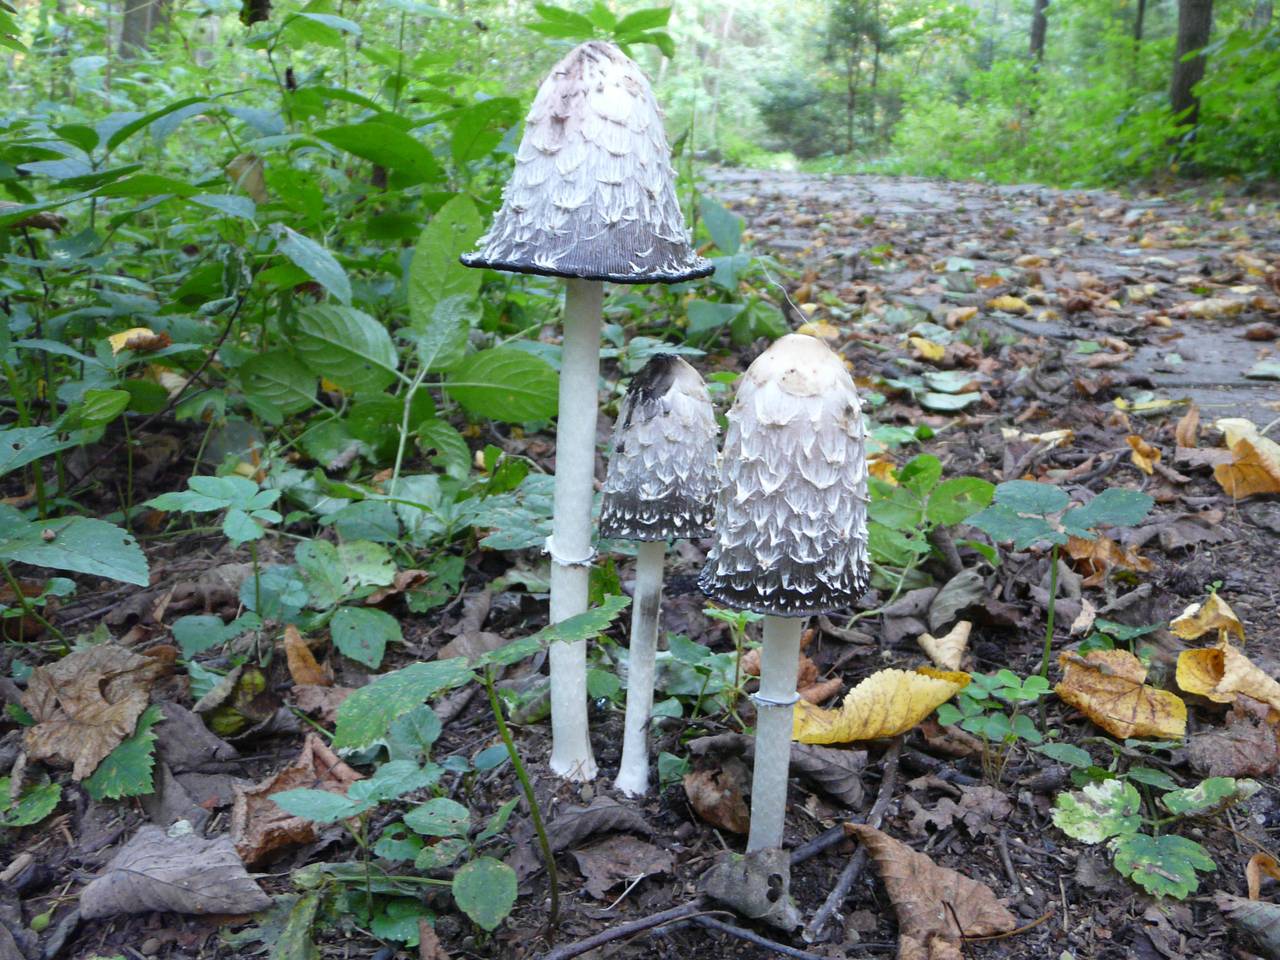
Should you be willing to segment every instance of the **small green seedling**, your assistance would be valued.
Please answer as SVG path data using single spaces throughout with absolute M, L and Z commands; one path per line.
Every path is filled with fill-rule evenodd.
M 1020 678 L 1010 670 L 1003 669 L 993 674 L 973 674 L 970 684 L 956 696 L 955 702 L 942 704 L 937 711 L 938 720 L 945 725 L 954 725 L 981 738 L 988 752 L 993 747 L 996 753 L 984 752 L 984 766 L 993 780 L 999 781 L 1010 756 L 1010 748 L 1021 741 L 1034 745 L 1040 745 L 1045 737 L 1024 709 L 1037 702 L 1050 691 L 1049 682 L 1040 676 Z

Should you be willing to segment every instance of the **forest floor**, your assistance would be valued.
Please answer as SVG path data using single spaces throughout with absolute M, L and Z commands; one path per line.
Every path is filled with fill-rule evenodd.
M 1213 201 L 899 179 L 712 171 L 708 191 L 745 219 L 749 242 L 778 258 L 772 271 L 794 316 L 847 357 L 856 378 L 884 376 L 872 415 L 882 425 L 931 428 L 917 448 L 941 458 L 947 476 L 1046 479 L 1081 501 L 1111 486 L 1152 493 L 1157 506 L 1140 527 L 1115 533 L 1117 553 L 1061 567 L 1055 651 L 1080 641 L 1094 615 L 1133 627 L 1166 623 L 1215 584 L 1243 624 L 1249 656 L 1271 676 L 1280 675 L 1280 496 L 1228 497 L 1212 470 L 1232 457 L 1211 425 L 1220 417 L 1250 418 L 1260 429 L 1280 419 L 1280 221 L 1275 206 L 1241 198 Z M 879 797 L 884 832 L 993 890 L 1027 929 L 1007 938 L 964 945 L 969 957 L 1098 960 L 1251 957 L 1249 940 L 1225 919 L 1214 894 L 1245 895 L 1245 865 L 1256 851 L 1275 850 L 1280 817 L 1275 736 L 1240 702 L 1229 708 L 1191 697 L 1187 742 L 1152 749 L 1108 738 L 1076 710 L 1050 696 L 1036 720 L 1105 768 L 1147 767 L 1188 787 L 1206 775 L 1255 776 L 1264 786 L 1246 805 L 1184 827 L 1217 862 L 1188 900 L 1153 899 L 1113 870 L 1105 847 L 1071 840 L 1050 821 L 1055 796 L 1073 787 L 1070 768 L 1017 743 L 1004 752 L 930 721 L 896 741 L 848 751 L 841 790 L 820 789 L 809 776 L 793 778 L 786 844 L 794 848 L 868 815 Z M 562 908 L 558 947 L 684 903 L 698 905 L 677 921 L 607 943 L 589 957 L 773 957 L 777 952 L 705 926 L 707 919 L 742 925 L 805 956 L 840 957 L 895 953 L 900 924 L 874 864 L 856 870 L 848 896 L 825 927 L 807 937 L 737 920 L 698 898 L 698 879 L 724 849 L 741 850 L 743 838 L 705 821 L 678 782 L 638 803 L 612 790 L 622 735 L 619 709 L 602 704 L 591 718 L 601 777 L 589 785 L 562 783 L 545 770 L 546 726 L 517 727 L 559 856 Z M 307 727 L 257 725 L 252 736 L 187 767 L 180 788 L 153 802 L 96 803 L 77 790 L 55 818 L 25 831 L 1 831 L 0 958 L 231 958 L 279 948 L 281 928 L 161 912 L 82 921 L 74 897 L 142 823 L 197 809 L 209 835 L 226 829 L 233 788 L 269 777 L 297 755 Z M 83 594 L 59 614 L 72 634 L 98 621 L 136 645 L 164 642 L 175 610 L 232 614 L 237 592 L 218 585 L 218 572 L 244 562 L 219 536 L 149 541 L 153 586 Z M 1038 549 L 1005 552 L 998 568 L 983 566 L 958 609 L 974 625 L 964 669 L 1032 675 L 1039 667 L 1048 601 L 1049 554 Z M 547 885 L 523 809 L 508 828 L 521 894 L 512 916 L 488 938 L 436 900 L 439 948 L 398 949 L 375 937 L 318 934 L 322 957 L 542 957 Z M 545 622 L 545 606 L 514 583 L 490 589 L 512 557 L 472 555 L 460 596 L 426 617 L 402 616 L 406 643 L 393 667 L 483 634 L 518 638 Z M 875 618 L 821 621 L 806 652 L 822 677 L 843 680 L 842 692 L 881 667 L 913 668 L 926 661 L 915 640 L 927 630 L 937 586 L 905 592 Z M 717 651 L 733 650 L 726 624 L 707 618 L 693 582 L 706 544 L 673 550 L 663 625 Z M 432 757 L 467 756 L 496 739 L 484 694 L 472 684 L 435 705 L 445 725 Z M 845 839 L 794 864 L 791 893 L 807 924 L 856 853 Z M 291 874 L 313 862 L 358 859 L 351 838 L 334 827 L 267 866 L 261 883 L 271 894 L 288 892 Z M 508 766 L 445 781 L 479 821 L 518 792 Z M 694 773 L 733 794 L 750 776 L 732 737 L 694 757 Z M 1183 642 L 1163 627 L 1140 638 L 1150 657 L 1149 683 L 1172 691 L 1178 652 L 1213 640 Z M 664 724 L 653 748 L 686 757 L 690 737 L 737 732 L 727 715 Z M 172 721 L 157 727 L 161 757 L 175 769 L 190 698 L 174 684 Z M 50 921 L 37 943 L 3 936 L 45 910 Z M 289 701 L 290 675 L 278 656 L 267 689 L 277 705 Z M 550 445 L 538 436 L 520 441 L 524 454 L 550 464 Z M 961 572 L 955 545 L 934 570 L 939 584 Z M 720 356 L 723 369 L 743 370 L 758 348 Z M 368 674 L 340 662 L 336 682 L 358 687 Z M 869 611 L 891 599 L 875 589 L 860 604 Z M 11 728 L 0 746 L 16 756 L 20 732 Z M 892 452 L 899 466 L 918 450 Z M 178 482 L 161 476 L 154 493 Z

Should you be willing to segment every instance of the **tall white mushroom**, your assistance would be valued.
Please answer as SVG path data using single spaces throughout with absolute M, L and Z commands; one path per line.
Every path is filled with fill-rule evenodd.
M 694 252 L 674 188 L 674 174 L 660 112 L 647 80 L 636 64 L 612 44 L 591 41 L 574 48 L 552 71 L 535 96 L 501 208 L 477 251 L 460 258 L 467 266 L 564 277 L 567 282 L 560 386 L 553 532 L 547 546 L 552 559 L 550 620 L 557 623 L 586 610 L 589 567 L 592 562 L 591 514 L 603 283 L 675 283 L 709 275 L 714 267 Z M 551 769 L 572 779 L 591 780 L 597 771 L 588 736 L 585 643 L 556 643 L 550 651 L 553 747 Z
M 616 786 L 628 796 L 643 795 L 649 787 L 648 730 L 653 700 L 655 659 L 663 584 L 663 567 L 667 539 L 707 537 L 714 508 L 718 427 L 704 381 L 692 366 L 674 354 L 657 354 L 634 376 L 619 410 L 603 493 L 600 527 L 601 537 L 639 541 L 633 602 L 623 748 Z
M 864 429 L 856 389 L 840 358 L 818 339 L 792 334 L 781 338 L 755 360 L 740 380 L 727 431 L 715 517 L 716 540 L 700 579 L 702 591 L 721 604 L 765 614 L 759 692 L 754 697 L 758 710 L 748 852 L 780 846 L 782 840 L 800 643 L 804 617 L 847 607 L 866 589 L 869 573 L 867 545 L 867 477 Z

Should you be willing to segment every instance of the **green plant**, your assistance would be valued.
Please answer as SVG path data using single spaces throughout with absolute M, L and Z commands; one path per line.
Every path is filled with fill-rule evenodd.
M 1020 742 L 1041 745 L 1045 737 L 1024 709 L 1041 700 L 1050 690 L 1049 681 L 1039 676 L 1021 678 L 1009 670 L 1003 669 L 993 674 L 971 674 L 971 681 L 956 697 L 954 703 L 945 703 L 937 709 L 939 723 L 954 725 L 981 738 L 984 744 L 984 768 L 995 783 L 1000 781 L 1011 754 L 1011 747 Z
M 996 486 L 992 505 L 968 518 L 969 524 L 987 533 L 996 542 L 1012 541 L 1015 549 L 1025 550 L 1037 543 L 1050 543 L 1049 601 L 1045 636 L 1039 675 L 1047 678 L 1052 649 L 1059 566 L 1059 549 L 1072 537 L 1090 541 L 1098 538 L 1097 528 L 1105 526 L 1129 527 L 1137 525 L 1148 515 L 1154 503 L 1152 496 L 1142 492 L 1110 487 L 1081 507 L 1067 509 L 1070 501 L 1066 493 L 1052 484 L 1014 479 Z
M 1167 790 L 1158 800 L 1167 816 L 1143 814 L 1143 798 L 1138 789 L 1127 780 L 1109 779 L 1086 785 L 1083 789 L 1057 795 L 1052 815 L 1055 825 L 1068 835 L 1089 845 L 1107 843 L 1116 870 L 1153 895 L 1183 899 L 1198 889 L 1197 873 L 1216 870 L 1216 864 L 1201 843 L 1175 834 L 1161 832 L 1163 828 L 1189 817 L 1208 817 L 1247 799 L 1262 788 L 1255 781 L 1213 776 L 1191 788 Z

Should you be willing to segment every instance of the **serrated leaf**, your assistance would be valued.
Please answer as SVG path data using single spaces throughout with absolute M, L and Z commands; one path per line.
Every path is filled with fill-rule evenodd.
M 999 484 L 995 489 L 994 501 L 1020 513 L 1046 516 L 1063 510 L 1069 503 L 1068 495 L 1061 489 L 1051 484 L 1020 480 L 1014 480 Z
M 123 741 L 103 759 L 92 775 L 83 781 L 83 785 L 95 801 L 145 795 L 153 792 L 154 747 L 157 736 L 153 731 L 154 726 L 164 719 L 161 709 L 154 705 L 147 708 L 139 718 L 134 733 Z
M 463 839 L 446 837 L 435 843 L 424 847 L 415 859 L 414 868 L 422 872 L 445 868 L 453 864 L 469 847 L 468 843 Z
M 575 642 L 592 639 L 604 632 L 630 603 L 628 597 L 611 595 L 605 597 L 603 603 L 582 613 L 548 626 L 531 636 L 514 641 L 486 654 L 480 658 L 480 663 L 497 666 L 507 666 L 526 658 L 554 642 Z
M 1154 896 L 1171 896 L 1182 900 L 1198 888 L 1197 872 L 1211 872 L 1217 869 L 1216 864 L 1202 845 L 1190 839 L 1170 834 L 1153 837 L 1143 833 L 1117 837 L 1111 844 L 1116 870 L 1133 881 Z
M 442 468 L 449 476 L 459 480 L 465 480 L 471 472 L 471 451 L 466 441 L 454 426 L 446 421 L 436 418 L 421 422 L 417 430 L 420 446 L 425 450 L 436 450 L 438 455 L 432 457 L 431 461 L 433 465 Z
M 342 654 L 372 669 L 379 667 L 385 654 L 387 644 L 391 642 L 402 643 L 403 638 L 399 622 L 389 614 L 377 609 L 342 607 L 334 615 L 330 624 L 331 635 L 335 646 Z
M 511 867 L 491 857 L 480 857 L 464 865 L 454 876 L 452 890 L 455 902 L 477 925 L 488 931 L 494 930 L 511 911 L 517 895 L 517 875 Z
M 470 413 L 503 422 L 523 422 L 548 419 L 556 414 L 558 402 L 558 374 L 546 361 L 528 352 L 510 347 L 498 347 L 471 354 L 447 372 L 444 389 Z
M 336 749 L 365 746 L 386 735 L 391 723 L 442 690 L 461 685 L 474 677 L 464 658 L 451 658 L 410 665 L 394 672 L 382 675 L 350 695 L 339 708 L 332 746 Z
M 0 779 L 0 826 L 15 827 L 29 826 L 38 823 L 54 811 L 61 797 L 61 786 L 55 782 L 29 787 L 14 801 L 10 799 L 11 778 L 7 776 Z
M 292 344 L 298 355 L 311 371 L 331 381 L 347 392 L 367 391 L 374 392 L 383 390 L 398 379 L 398 355 L 387 329 L 370 315 L 353 308 L 328 305 L 317 305 L 300 312 Z
M 995 487 L 988 482 L 976 477 L 955 477 L 939 483 L 930 493 L 925 514 L 931 523 L 948 526 L 959 524 L 990 504 L 994 495 Z
M 1079 791 L 1065 792 L 1057 796 L 1052 813 L 1053 823 L 1067 835 L 1088 844 L 1098 844 L 1111 837 L 1136 834 L 1142 824 L 1140 795 L 1132 784 L 1116 779 L 1110 779 L 1099 783 L 1089 784 Z
M 1016 549 L 1023 550 L 1040 541 L 1063 544 L 1068 540 L 1067 535 L 1057 530 L 1046 520 L 1038 516 L 1025 516 L 1005 504 L 996 503 L 967 519 L 968 524 L 986 533 L 997 543 L 1012 541 Z
M 429 149 L 411 135 L 389 124 L 372 121 L 319 130 L 315 133 L 316 137 L 356 156 L 400 173 L 397 182 L 406 185 L 441 180 L 445 173 Z
M 359 812 L 359 804 L 338 793 L 322 790 L 301 788 L 272 794 L 270 798 L 275 804 L 288 813 L 321 824 L 333 823 L 352 816 Z
M 1209 777 L 1193 788 L 1171 790 L 1161 798 L 1161 804 L 1171 813 L 1178 816 L 1203 815 L 1215 812 L 1253 796 L 1262 788 L 1257 781 L 1249 779 L 1238 779 L 1230 777 Z

